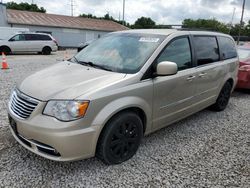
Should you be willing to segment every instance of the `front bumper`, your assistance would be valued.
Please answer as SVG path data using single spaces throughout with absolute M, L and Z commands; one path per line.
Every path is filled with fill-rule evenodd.
M 8 109 L 10 123 L 11 127 L 11 131 L 14 137 L 22 146 L 31 151 L 41 156 L 51 160 L 58 161 L 71 161 L 93 157 L 95 154 L 96 145 L 98 136 L 97 137 L 98 127 L 89 127 L 80 129 L 76 129 L 70 130 L 74 127 L 79 127 L 80 120 L 72 122 L 60 122 L 56 120 L 54 118 L 42 115 L 37 115 L 27 120 L 22 120 L 18 118 Z M 60 127 L 59 123 L 61 123 L 62 128 Z

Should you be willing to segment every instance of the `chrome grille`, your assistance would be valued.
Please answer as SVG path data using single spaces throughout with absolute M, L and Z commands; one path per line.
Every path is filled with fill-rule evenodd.
M 38 104 L 39 101 L 28 96 L 24 94 L 17 90 L 14 90 L 11 95 L 11 97 L 9 103 L 9 108 L 12 112 L 13 114 L 22 119 L 27 119 L 31 114 L 34 110 Z

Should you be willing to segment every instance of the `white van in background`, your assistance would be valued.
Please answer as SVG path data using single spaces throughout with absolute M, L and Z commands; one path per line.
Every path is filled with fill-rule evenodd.
M 46 55 L 50 55 L 52 51 L 53 52 L 57 51 L 58 49 L 58 44 L 57 42 L 51 35 L 42 33 L 35 33 L 30 32 L 26 33 L 18 33 L 10 36 L 3 40 L 0 40 L 0 52 L 4 52 L 6 54 L 14 53 L 18 52 L 37 52 Z
M 18 33 L 25 32 L 29 32 L 29 29 L 27 28 L 22 28 L 6 27 L 0 27 L 0 40 L 6 39 L 7 38 L 11 35 Z

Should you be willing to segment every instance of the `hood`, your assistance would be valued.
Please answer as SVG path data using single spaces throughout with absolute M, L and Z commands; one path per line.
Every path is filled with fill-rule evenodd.
M 17 86 L 19 90 L 28 95 L 35 98 L 40 100 L 45 101 L 52 99 L 74 99 L 80 96 L 109 84 L 111 84 L 125 77 L 125 74 L 120 73 L 116 73 L 94 68 L 85 66 L 79 64 L 67 62 L 62 62 L 43 70 L 29 76 L 25 79 Z

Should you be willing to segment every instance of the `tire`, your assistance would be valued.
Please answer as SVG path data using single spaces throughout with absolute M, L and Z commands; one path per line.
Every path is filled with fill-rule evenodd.
M 142 121 L 138 115 L 132 112 L 124 111 L 117 115 L 108 122 L 104 128 L 103 132 L 102 132 L 98 141 L 96 156 L 106 164 L 111 165 L 115 164 L 119 164 L 133 157 L 137 151 L 143 136 L 143 125 Z
M 51 49 L 50 47 L 44 47 L 42 51 L 42 54 L 45 55 L 50 55 L 52 50 Z
M 6 56 L 7 55 L 11 53 L 11 49 L 10 48 L 6 46 L 2 46 L 1 48 L 0 46 L 0 51 L 1 53 L 4 52 Z
M 232 85 L 228 82 L 226 82 L 221 91 L 217 99 L 215 104 L 211 106 L 211 108 L 210 109 L 214 111 L 218 111 L 217 112 L 225 110 L 229 102 L 231 94 L 232 89 Z

